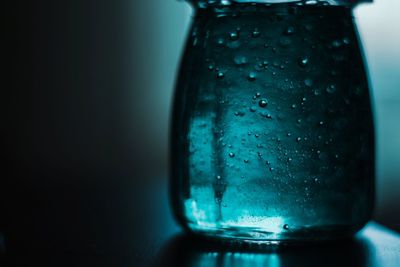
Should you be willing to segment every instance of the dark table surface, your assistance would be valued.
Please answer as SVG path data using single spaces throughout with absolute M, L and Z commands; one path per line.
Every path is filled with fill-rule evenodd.
M 132 187 L 118 187 L 118 190 L 101 188 L 86 190 L 74 190 L 64 185 L 62 191 L 74 192 L 74 202 L 53 188 L 47 191 L 41 188 L 40 194 L 42 198 L 33 198 L 34 205 L 25 204 L 27 209 L 34 207 L 34 215 L 21 218 L 22 222 L 15 222 L 15 227 L 9 227 L 4 236 L 6 240 L 2 255 L 4 265 L 39 266 L 122 266 L 126 267 L 153 266 L 217 267 L 230 266 L 241 267 L 274 266 L 400 266 L 400 234 L 374 222 L 370 222 L 354 239 L 340 242 L 311 245 L 298 245 L 284 248 L 270 247 L 262 250 L 231 248 L 213 243 L 209 243 L 184 234 L 172 218 L 165 184 L 149 185 Z M 54 205 L 55 210 L 48 206 Z M 32 189 L 30 194 L 35 194 Z

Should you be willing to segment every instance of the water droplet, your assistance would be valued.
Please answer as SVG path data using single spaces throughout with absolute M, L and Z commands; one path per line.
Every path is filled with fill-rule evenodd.
M 342 40 L 345 45 L 351 44 L 350 43 L 350 39 L 346 37 L 344 37 L 343 40 Z
M 293 26 L 288 26 L 285 31 L 284 30 L 285 35 L 290 35 L 294 34 L 295 30 Z
M 309 87 L 311 87 L 313 84 L 313 80 L 308 78 L 304 80 L 304 84 Z
M 208 67 L 209 70 L 213 70 L 214 69 L 214 65 L 213 64 L 209 64 Z
M 275 170 L 273 169 L 275 168 L 271 167 L 269 169 L 271 172 Z
M 253 135 L 257 138 L 259 137 L 259 134 L 257 133 Z
M 302 141 L 301 140 L 301 138 L 299 137 L 295 140 L 298 142 Z
M 248 80 L 250 81 L 254 81 L 256 78 L 256 73 L 252 72 L 251 71 L 248 75 Z
M 192 45 L 195 46 L 196 46 L 198 42 L 198 38 L 196 37 L 194 37 L 193 40 Z
M 270 161 L 267 160 L 266 163 L 268 165 L 272 164 L 270 162 Z
M 259 104 L 259 106 L 263 108 L 267 106 L 268 105 L 268 101 L 265 99 L 261 99 L 258 104 Z
M 237 111 L 233 114 L 236 116 L 238 116 L 242 117 L 246 114 L 245 113 L 241 111 Z
M 341 40 L 334 40 L 332 43 L 332 47 L 334 48 L 338 48 L 342 46 L 342 44 Z
M 234 156 L 235 158 L 235 154 L 232 152 L 230 152 L 229 155 L 229 157 L 233 158 Z
M 314 91 L 314 95 L 316 96 L 320 95 L 320 90 L 316 89 Z
M 293 109 L 297 108 L 296 107 L 296 104 L 292 104 L 291 107 Z
M 220 174 L 219 176 L 218 174 L 216 177 L 217 180 L 220 180 L 221 178 Z
M 326 90 L 328 93 L 334 93 L 336 90 L 336 86 L 333 84 L 332 84 L 328 86 Z
M 250 109 L 251 112 L 255 112 L 256 111 L 256 107 L 255 106 L 251 106 Z
M 231 40 L 237 40 L 239 37 L 239 35 L 237 31 L 232 31 L 234 32 L 230 32 L 229 36 Z
M 309 5 L 314 5 L 318 4 L 319 0 L 308 0 L 304 2 L 306 3 L 304 4 Z
M 260 36 L 260 32 L 256 27 L 252 33 L 252 37 L 255 38 Z
M 318 183 L 319 181 L 318 177 L 317 179 L 316 177 L 314 180 L 315 183 Z
M 269 113 L 264 116 L 269 119 L 272 118 L 271 113 L 270 115 Z
M 219 79 L 223 79 L 225 75 L 224 74 L 224 73 L 220 71 L 220 72 L 217 73 L 217 78 Z
M 288 158 L 287 161 L 289 164 L 292 160 L 292 158 Z
M 261 96 L 261 94 L 257 92 L 253 97 L 253 101 L 254 100 Z
M 235 56 L 234 58 L 234 62 L 238 65 L 243 65 L 248 63 L 248 59 L 244 56 Z
M 223 46 L 225 44 L 225 40 L 221 37 L 217 39 L 216 42 L 218 46 Z
M 325 125 L 324 124 L 324 121 L 320 121 L 319 124 L 321 126 Z
M 291 135 L 290 131 L 288 134 L 287 132 L 287 136 L 290 137 Z
M 248 159 L 244 159 L 244 163 L 248 163 L 250 161 Z
M 310 60 L 306 57 L 303 57 L 299 59 L 298 63 L 300 67 L 306 67 L 308 65 L 309 61 Z
M 288 230 L 289 229 L 289 225 L 288 224 L 284 224 L 283 227 L 283 229 Z

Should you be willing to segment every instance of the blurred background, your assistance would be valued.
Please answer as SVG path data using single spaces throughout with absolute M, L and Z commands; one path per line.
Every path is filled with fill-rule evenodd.
M 102 242 L 129 240 L 129 234 L 117 227 L 138 224 L 135 216 L 126 216 L 132 206 L 139 206 L 132 192 L 152 184 L 161 184 L 160 194 L 165 194 L 168 171 L 168 130 L 172 96 L 177 68 L 190 24 L 192 10 L 186 2 L 170 0 L 130 0 L 42 1 L 9 1 L 2 10 L 6 35 L 2 56 L 8 72 L 4 73 L 1 102 L 2 133 L 6 135 L 2 143 L 3 172 L 0 190 L 1 202 L 0 229 L 21 239 L 31 236 L 53 235 L 63 228 L 64 234 L 74 236 L 72 243 L 85 238 Z M 354 12 L 363 43 L 371 81 L 377 133 L 377 195 L 375 220 L 400 232 L 400 105 L 400 15 L 400 0 L 377 0 L 372 4 L 362 4 Z M 100 231 L 118 225 L 111 236 L 99 236 Z M 84 224 L 76 222 L 76 218 L 83 218 Z
M 400 205 L 398 204 L 400 199 L 399 193 L 400 179 L 400 126 L 399 122 L 400 108 L 400 79 L 399 75 L 400 65 L 400 38 L 399 25 L 400 19 L 396 14 L 395 10 L 400 7 L 400 2 L 395 0 L 377 0 L 372 4 L 360 5 L 355 11 L 355 18 L 358 25 L 363 44 L 370 75 L 375 113 L 377 150 L 377 197 L 375 213 L 375 219 L 399 231 L 400 231 Z

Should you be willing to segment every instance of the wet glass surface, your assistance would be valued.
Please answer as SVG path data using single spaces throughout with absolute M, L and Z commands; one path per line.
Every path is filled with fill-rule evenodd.
M 360 46 L 350 9 L 336 6 L 300 6 L 290 4 L 273 6 L 233 5 L 226 8 L 197 10 L 183 57 L 176 89 L 171 128 L 171 177 L 175 211 L 181 223 L 195 232 L 214 237 L 240 239 L 246 242 L 330 239 L 348 235 L 370 220 L 374 193 L 374 136 L 368 84 Z

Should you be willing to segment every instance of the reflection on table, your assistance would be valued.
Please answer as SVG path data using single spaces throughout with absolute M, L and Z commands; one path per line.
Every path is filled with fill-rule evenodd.
M 278 247 L 231 247 L 199 239 L 199 238 L 187 235 L 179 235 L 170 240 L 164 247 L 158 259 L 157 266 L 214 267 L 226 267 L 230 266 L 239 267 L 248 267 L 269 266 L 273 267 L 286 266 L 399 266 L 400 262 L 400 235 L 389 230 L 375 223 L 369 223 L 354 239 L 329 243 L 325 243 L 304 245 L 297 245 Z

